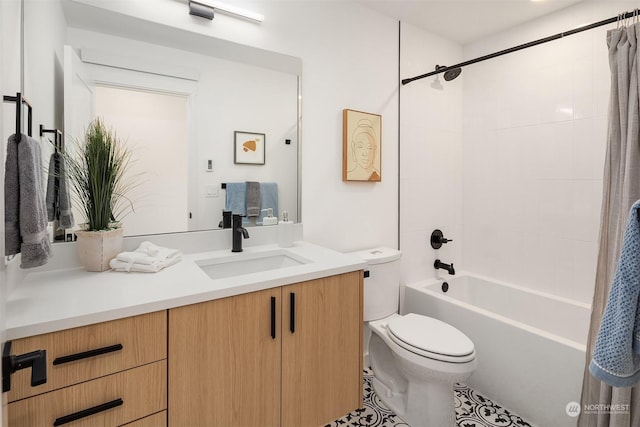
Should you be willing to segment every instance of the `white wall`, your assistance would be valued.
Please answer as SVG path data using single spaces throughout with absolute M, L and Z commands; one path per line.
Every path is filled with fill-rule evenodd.
M 303 64 L 302 89 L 302 215 L 306 240 L 343 251 L 382 245 L 395 247 L 397 243 L 398 198 L 398 107 L 398 22 L 354 2 L 285 2 L 261 2 L 265 14 L 264 41 L 260 40 L 259 46 L 301 57 Z M 383 118 L 382 155 L 382 183 L 342 182 L 342 110 L 345 108 L 381 114 Z
M 464 72 L 463 207 L 464 268 L 473 272 L 588 303 L 592 300 L 596 265 L 607 120 L 609 86 L 610 82 L 605 32 L 615 25 L 610 25 L 467 67 Z M 465 60 L 614 16 L 634 7 L 632 2 L 589 3 L 556 13 L 465 47 Z
M 39 138 L 39 124 L 44 125 L 48 129 L 56 128 L 62 130 L 63 126 L 63 73 L 62 69 L 63 57 L 63 46 L 66 34 L 65 27 L 65 19 L 59 3 L 54 1 L 24 0 L 25 28 L 24 48 L 25 52 L 24 89 L 24 95 L 33 103 L 33 136 Z
M 400 248 L 402 252 L 402 283 L 411 283 L 438 275 L 445 277 L 449 274 L 442 270 L 436 271 L 433 266 L 435 259 L 439 258 L 442 262 L 453 263 L 457 270 L 461 268 L 462 240 L 462 130 L 462 91 L 464 74 L 449 83 L 439 76 L 437 84 L 435 77 L 420 79 L 401 88 L 401 150 L 400 183 L 401 189 Z M 462 61 L 462 46 L 402 22 L 401 45 L 401 78 L 408 78 L 434 71 L 435 65 L 451 65 Z M 454 240 L 438 250 L 431 249 L 430 236 L 434 229 L 441 229 L 446 238 Z M 432 87 L 439 84 L 439 89 Z
M 0 94 L 5 95 L 10 95 L 20 91 L 20 4 L 20 0 L 0 1 L 0 59 Z M 6 340 L 5 325 L 6 302 L 8 291 L 5 261 L 2 255 L 3 260 L 0 264 L 0 348 Z M 2 103 L 2 112 L 0 116 L 0 138 L 5 142 L 10 134 L 14 132 L 15 104 Z M 0 200 L 4 200 L 4 181 L 5 145 L 3 141 L 0 153 Z M 7 412 L 6 408 L 7 402 L 7 393 L 2 393 L 0 400 L 0 426 L 8 426 Z M 4 254 L 5 249 L 4 216 L 4 209 L 0 209 L 0 254 Z

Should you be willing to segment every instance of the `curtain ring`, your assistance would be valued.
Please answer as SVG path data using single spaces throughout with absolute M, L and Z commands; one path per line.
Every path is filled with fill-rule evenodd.
M 622 14 L 618 14 L 617 25 L 616 24 L 616 29 L 620 29 L 621 27 L 621 22 Z

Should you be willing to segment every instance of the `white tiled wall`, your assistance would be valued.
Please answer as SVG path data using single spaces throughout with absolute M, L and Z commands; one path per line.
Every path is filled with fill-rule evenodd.
M 451 82 L 440 80 L 443 90 L 432 89 L 433 77 L 414 82 L 401 89 L 401 204 L 401 248 L 403 252 L 403 283 L 409 283 L 447 273 L 434 271 L 432 265 L 436 257 L 456 264 L 456 270 L 465 270 L 587 303 L 591 303 L 595 275 L 610 81 L 605 33 L 613 24 L 463 68 L 462 76 Z M 462 47 L 403 23 L 401 34 L 401 78 L 430 72 L 436 64 L 446 65 L 477 57 L 611 17 L 638 6 L 635 1 L 589 1 Z M 436 252 L 429 247 L 428 238 L 433 228 L 441 228 L 453 242 Z
M 442 89 L 432 88 L 435 78 L 427 78 L 410 83 L 401 89 L 400 137 L 401 141 L 400 154 L 400 248 L 403 252 L 402 259 L 402 283 L 409 283 L 447 273 L 441 270 L 437 274 L 433 267 L 434 260 L 438 258 L 459 268 L 462 254 L 462 150 L 462 77 L 447 83 L 441 75 L 438 80 Z M 435 65 L 459 63 L 462 59 L 461 46 L 402 22 L 401 29 L 401 78 L 407 78 L 433 71 Z M 432 230 L 441 229 L 447 238 L 455 240 L 436 251 L 431 248 L 429 241 Z
M 592 297 L 596 265 L 604 157 L 605 153 L 609 86 L 609 73 L 605 32 L 614 26 L 610 25 L 467 67 L 464 72 L 463 179 L 463 258 L 465 270 L 589 303 Z M 632 2 L 591 3 L 570 8 L 515 29 L 465 47 L 465 58 L 471 58 L 614 16 L 623 11 L 634 7 Z

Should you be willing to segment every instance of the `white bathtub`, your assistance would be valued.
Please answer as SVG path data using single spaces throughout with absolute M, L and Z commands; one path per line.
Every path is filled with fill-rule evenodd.
M 450 279 L 436 280 L 405 285 L 402 313 L 415 312 L 440 319 L 462 330 L 475 344 L 479 366 L 467 382 L 471 387 L 539 427 L 553 427 L 576 426 L 576 419 L 567 416 L 566 409 L 568 402 L 580 402 L 580 397 L 590 313 L 590 305 L 463 273 Z M 450 287 L 445 294 L 440 287 L 445 280 Z

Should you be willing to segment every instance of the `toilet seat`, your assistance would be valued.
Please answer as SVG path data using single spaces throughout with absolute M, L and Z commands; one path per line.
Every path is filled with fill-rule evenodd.
M 402 316 L 396 316 L 388 321 L 387 328 L 388 336 L 397 344 L 407 350 L 419 355 L 433 359 L 447 362 L 460 363 L 469 362 L 475 358 L 474 344 L 466 335 L 454 327 L 437 319 L 413 313 Z

